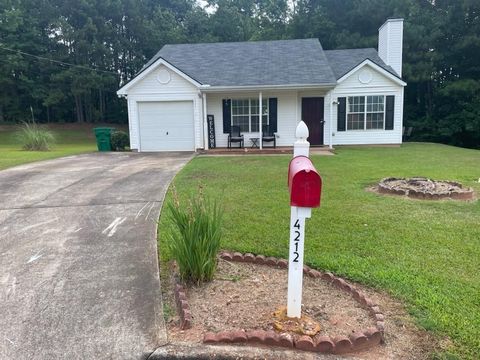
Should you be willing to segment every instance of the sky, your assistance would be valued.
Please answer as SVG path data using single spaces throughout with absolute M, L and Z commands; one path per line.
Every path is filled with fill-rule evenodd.
M 212 7 L 207 7 L 208 3 L 206 0 L 196 0 L 197 4 L 198 4 L 203 8 L 204 8 L 206 12 L 210 14 L 215 12 L 215 7 L 211 6 Z

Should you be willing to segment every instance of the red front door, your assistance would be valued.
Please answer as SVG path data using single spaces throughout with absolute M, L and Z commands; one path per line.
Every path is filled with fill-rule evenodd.
M 309 130 L 309 136 L 308 140 L 311 145 L 324 145 L 324 97 L 310 97 L 308 98 L 302 98 L 302 119 L 306 124 Z

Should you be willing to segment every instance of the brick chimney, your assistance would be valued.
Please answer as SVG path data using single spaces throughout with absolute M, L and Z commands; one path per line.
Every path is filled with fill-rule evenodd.
M 386 64 L 391 66 L 401 78 L 402 74 L 402 59 L 403 37 L 403 18 L 390 18 L 379 28 L 378 51 L 379 56 Z

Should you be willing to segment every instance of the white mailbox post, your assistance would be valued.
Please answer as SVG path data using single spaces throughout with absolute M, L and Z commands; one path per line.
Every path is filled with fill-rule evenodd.
M 300 318 L 301 314 L 303 275 L 304 243 L 305 237 L 305 219 L 311 217 L 311 208 L 320 206 L 321 178 L 311 162 L 309 158 L 309 143 L 307 139 L 309 135 L 308 129 L 305 123 L 301 120 L 296 129 L 296 141 L 294 145 L 294 156 L 290 163 L 289 167 L 288 182 L 290 194 L 291 215 L 290 224 L 289 260 L 288 277 L 288 286 L 287 317 L 296 318 Z

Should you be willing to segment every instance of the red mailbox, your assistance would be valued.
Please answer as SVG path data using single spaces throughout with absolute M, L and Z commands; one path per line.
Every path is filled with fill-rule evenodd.
M 288 182 L 290 193 L 290 206 L 305 207 L 311 208 L 320 206 L 320 198 L 322 182 L 321 178 L 309 158 L 305 156 L 297 156 L 291 160 L 289 165 Z

